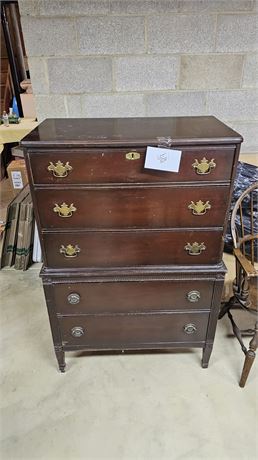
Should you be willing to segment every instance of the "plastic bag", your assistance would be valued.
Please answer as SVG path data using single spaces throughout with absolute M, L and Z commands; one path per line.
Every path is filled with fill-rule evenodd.
M 246 189 L 254 183 L 258 181 L 258 167 L 250 164 L 238 161 L 237 170 L 234 184 L 227 229 L 225 236 L 225 240 L 224 251 L 228 253 L 233 253 L 233 244 L 230 226 L 230 221 L 233 208 L 237 200 Z M 251 233 L 250 220 L 250 201 L 248 196 L 242 201 L 243 214 L 243 218 L 245 233 Z M 254 199 L 254 232 L 258 234 L 258 199 Z M 258 241 L 255 239 L 255 260 L 258 261 Z M 250 256 L 250 245 L 246 244 L 246 254 Z M 236 227 L 240 227 L 240 220 L 238 215 L 236 221 Z

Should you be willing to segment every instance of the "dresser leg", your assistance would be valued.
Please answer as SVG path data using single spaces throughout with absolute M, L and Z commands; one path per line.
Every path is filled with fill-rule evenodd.
M 63 374 L 65 371 L 66 364 L 65 361 L 65 353 L 62 349 L 61 347 L 55 347 L 55 352 L 59 367 L 60 370 Z
M 211 354 L 213 346 L 213 344 L 211 343 L 206 343 L 205 347 L 203 349 L 202 364 L 202 368 L 207 368 L 209 363 L 209 361 Z

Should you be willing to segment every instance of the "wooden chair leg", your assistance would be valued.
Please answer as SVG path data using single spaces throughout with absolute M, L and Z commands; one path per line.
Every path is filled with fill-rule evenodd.
M 254 361 L 256 354 L 252 350 L 248 350 L 245 356 L 244 366 L 242 372 L 239 384 L 239 385 L 242 389 L 245 385 L 250 372 L 250 370 Z
M 250 342 L 249 346 L 249 350 L 246 351 L 244 366 L 242 372 L 242 373 L 239 384 L 239 385 L 242 389 L 245 385 L 250 372 L 252 366 L 256 356 L 255 352 L 257 348 L 258 330 L 258 321 L 255 326 L 254 336 Z
M 218 317 L 218 319 L 222 319 L 227 312 L 234 306 L 235 302 L 235 296 L 232 296 L 228 301 L 222 304 Z

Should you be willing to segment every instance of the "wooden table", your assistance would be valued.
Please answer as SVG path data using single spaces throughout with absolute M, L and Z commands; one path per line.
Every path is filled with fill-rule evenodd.
M 27 134 L 35 128 L 38 124 L 39 123 L 32 118 L 27 118 L 25 119 L 21 119 L 21 122 L 18 124 L 11 124 L 7 127 L 3 125 L 0 125 L 0 152 L 4 149 L 4 144 L 9 143 L 18 142 Z
M 37 126 L 38 122 L 33 118 L 23 118 L 20 123 L 16 124 L 10 124 L 7 128 L 4 124 L 0 125 L 0 152 L 1 170 L 0 181 L 5 176 L 6 172 L 6 167 L 8 163 L 10 154 L 10 146 L 5 148 L 5 144 L 14 144 L 20 142 L 20 140 Z

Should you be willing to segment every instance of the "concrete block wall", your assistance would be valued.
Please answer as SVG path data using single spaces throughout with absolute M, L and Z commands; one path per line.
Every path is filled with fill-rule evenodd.
M 241 133 L 245 139 L 242 152 L 258 152 L 258 5 L 256 0 L 58 0 L 19 0 L 23 32 L 39 120 L 49 117 L 118 117 L 196 115 L 213 114 Z

